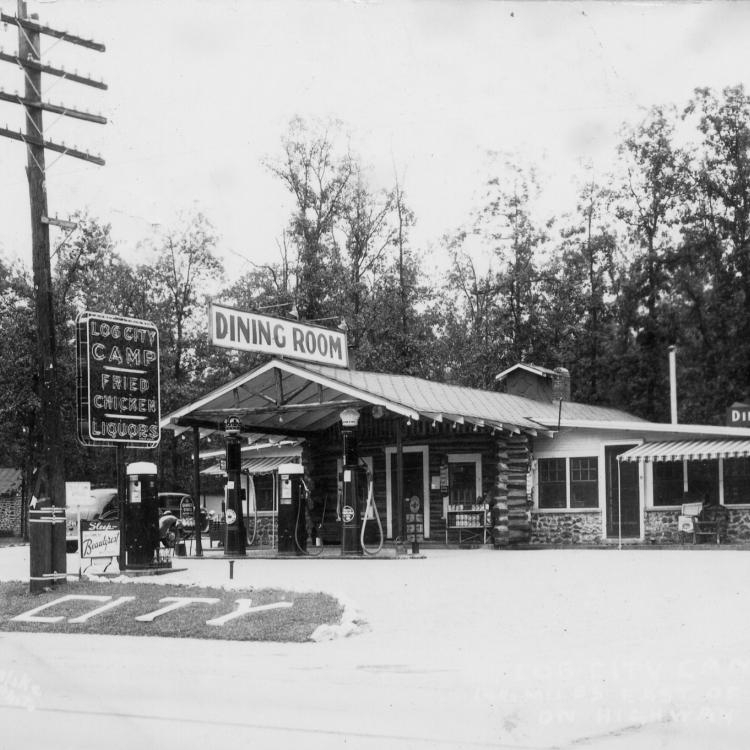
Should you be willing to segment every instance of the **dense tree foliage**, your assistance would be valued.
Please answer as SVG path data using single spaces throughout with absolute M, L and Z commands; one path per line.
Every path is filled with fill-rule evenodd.
M 113 459 L 106 452 L 84 449 L 75 443 L 75 317 L 84 309 L 156 321 L 161 333 L 162 410 L 175 408 L 265 360 L 262 356 L 215 348 L 208 345 L 206 308 L 209 297 L 243 309 L 286 315 L 331 326 L 347 323 L 352 367 L 406 373 L 484 388 L 495 388 L 495 374 L 520 361 L 571 370 L 574 400 L 618 406 L 655 421 L 669 421 L 668 347 L 677 346 L 680 422 L 722 423 L 725 407 L 750 395 L 750 100 L 741 85 L 718 92 L 700 88 L 682 108 L 654 107 L 640 122 L 626 125 L 610 174 L 570 176 L 577 207 L 567 215 L 552 217 L 539 210 L 534 170 L 488 158 L 488 175 L 481 205 L 438 249 L 451 262 L 440 282 L 428 276 L 424 258 L 436 248 L 415 248 L 410 233 L 417 219 L 398 180 L 386 190 L 374 188 L 366 166 L 347 146 L 339 125 L 292 121 L 278 155 L 265 164 L 289 193 L 292 209 L 287 227 L 279 227 L 279 253 L 226 286 L 217 251 L 219 237 L 206 217 L 195 213 L 143 244 L 140 265 L 133 266 L 120 257 L 109 227 L 82 214 L 75 232 L 57 246 L 53 266 L 67 478 L 113 482 Z M 0 259 L 0 465 L 35 465 L 38 443 L 33 290 L 28 270 Z M 189 441 L 164 440 L 155 458 L 168 485 L 189 487 Z

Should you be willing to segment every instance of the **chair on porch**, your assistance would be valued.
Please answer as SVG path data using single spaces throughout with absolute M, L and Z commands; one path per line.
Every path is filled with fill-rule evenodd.
M 702 502 L 682 503 L 678 524 L 679 531 L 683 541 L 687 538 L 692 537 L 692 543 L 696 544 L 705 540 L 714 541 L 716 545 L 721 545 L 721 539 L 725 536 L 727 523 L 727 509 L 719 504 L 709 504 Z

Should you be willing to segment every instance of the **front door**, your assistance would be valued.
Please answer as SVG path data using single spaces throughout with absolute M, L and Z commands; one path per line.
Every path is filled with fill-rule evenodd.
M 426 456 L 422 449 L 404 448 L 403 453 L 403 493 L 400 504 L 397 490 L 398 486 L 398 464 L 397 455 L 394 449 L 388 448 L 387 453 L 388 483 L 387 489 L 388 501 L 388 532 L 392 539 L 400 535 L 403 539 L 406 529 L 404 516 L 408 513 L 415 513 L 423 514 L 425 538 L 429 536 L 429 504 L 426 500 L 425 470 Z M 415 504 L 417 499 L 419 503 L 419 511 L 410 510 L 410 503 Z M 399 510 L 401 515 L 399 520 Z
M 605 447 L 606 477 L 606 505 L 607 519 L 606 526 L 608 538 L 639 538 L 641 534 L 640 526 L 639 477 L 638 463 L 626 461 L 618 462 L 616 457 L 636 445 L 612 446 Z

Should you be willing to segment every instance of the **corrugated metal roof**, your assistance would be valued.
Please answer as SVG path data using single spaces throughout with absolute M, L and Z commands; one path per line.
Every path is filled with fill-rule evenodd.
M 410 376 L 375 373 L 305 364 L 305 368 L 320 373 L 327 377 L 397 402 L 421 412 L 439 412 L 486 419 L 501 423 L 508 423 L 530 429 L 537 428 L 541 425 L 556 426 L 559 412 L 558 404 L 538 401 L 520 396 L 430 381 Z M 622 410 L 563 401 L 562 408 L 562 419 L 644 421 Z
M 0 495 L 6 494 L 15 491 L 20 488 L 22 481 L 22 473 L 20 469 L 8 468 L 0 468 Z
M 283 360 L 272 360 L 201 398 L 162 417 L 161 426 L 169 429 L 193 423 L 204 427 L 212 422 L 220 430 L 224 419 L 230 414 L 239 417 L 249 430 L 260 432 L 267 427 L 278 433 L 281 426 L 291 434 L 319 431 L 337 422 L 342 408 L 359 404 L 381 405 L 391 412 L 410 419 L 433 419 L 536 434 L 557 429 L 558 419 L 606 422 L 646 422 L 622 410 L 563 401 L 561 413 L 557 404 L 492 391 L 434 382 L 411 376 L 361 371 Z
M 617 460 L 624 461 L 650 461 L 654 462 L 684 460 L 701 460 L 719 458 L 733 458 L 750 456 L 750 440 L 687 440 L 679 441 L 646 442 L 619 455 Z

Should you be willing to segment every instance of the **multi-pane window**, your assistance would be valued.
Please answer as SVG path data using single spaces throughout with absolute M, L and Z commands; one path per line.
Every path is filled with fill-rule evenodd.
M 554 458 L 552 459 L 539 459 L 538 464 L 539 507 L 544 509 L 561 508 L 566 508 L 566 460 L 562 458 Z
M 537 466 L 538 492 L 538 505 L 540 509 L 565 509 L 594 508 L 598 507 L 599 482 L 597 457 L 574 457 L 572 458 L 539 458 Z
M 724 505 L 746 504 L 750 503 L 750 458 L 742 457 L 744 458 L 728 458 L 723 460 L 724 494 Z
M 570 508 L 598 508 L 598 459 L 594 457 L 570 458 Z
M 657 462 L 653 463 L 653 503 L 655 507 L 677 505 L 682 502 L 684 489 L 683 466 L 683 461 L 675 461 Z

